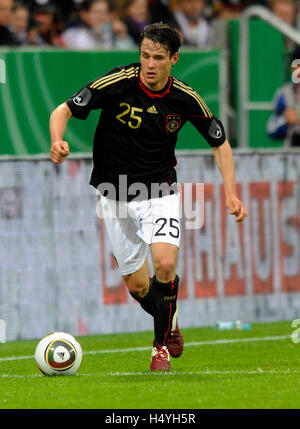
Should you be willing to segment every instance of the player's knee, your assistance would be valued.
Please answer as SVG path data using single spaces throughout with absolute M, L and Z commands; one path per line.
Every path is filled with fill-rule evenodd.
M 176 270 L 176 263 L 173 258 L 169 257 L 165 257 L 160 259 L 160 260 L 155 262 L 154 267 L 155 273 L 157 278 L 164 282 L 167 282 L 174 279 L 174 274 Z

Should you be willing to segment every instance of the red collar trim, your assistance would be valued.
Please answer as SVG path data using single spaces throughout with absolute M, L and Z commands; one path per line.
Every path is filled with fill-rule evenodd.
M 168 94 L 169 94 L 173 80 L 171 76 L 170 76 L 169 80 L 169 84 L 167 88 L 164 92 L 158 93 L 153 92 L 144 85 L 141 78 L 141 74 L 140 73 L 139 80 L 140 80 L 139 85 L 142 90 L 151 98 L 153 99 L 157 98 L 161 98 Z

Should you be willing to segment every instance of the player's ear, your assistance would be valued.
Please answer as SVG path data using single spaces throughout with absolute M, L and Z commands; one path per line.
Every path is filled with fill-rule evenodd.
M 172 56 L 171 60 L 172 66 L 176 64 L 179 58 L 179 53 L 177 52 Z

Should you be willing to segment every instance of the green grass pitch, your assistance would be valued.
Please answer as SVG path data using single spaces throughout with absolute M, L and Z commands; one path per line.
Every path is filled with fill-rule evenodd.
M 84 354 L 82 365 L 76 375 L 67 377 L 60 376 L 48 377 L 41 374 L 35 364 L 33 356 L 38 341 L 19 341 L 0 344 L 0 409 L 215 409 L 283 409 L 300 408 L 299 392 L 300 388 L 300 344 L 292 343 L 291 334 L 295 329 L 291 327 L 291 321 L 253 324 L 250 331 L 218 331 L 211 327 L 183 329 L 185 348 L 181 358 L 171 360 L 172 371 L 164 373 L 149 371 L 152 336 L 152 332 L 95 336 L 77 337 L 82 346 Z

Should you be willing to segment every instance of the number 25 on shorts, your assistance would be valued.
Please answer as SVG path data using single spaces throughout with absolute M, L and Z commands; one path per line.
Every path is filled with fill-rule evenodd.
M 169 219 L 161 217 L 157 219 L 155 223 L 160 225 L 160 227 L 153 236 L 165 236 L 167 235 L 165 226 L 168 224 L 168 220 L 169 220 L 169 235 L 173 237 L 174 238 L 179 238 L 180 232 L 178 219 L 172 218 Z

